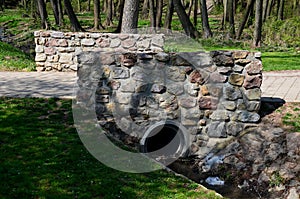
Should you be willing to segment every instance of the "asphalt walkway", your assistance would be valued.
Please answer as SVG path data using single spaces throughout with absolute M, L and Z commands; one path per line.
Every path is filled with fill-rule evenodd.
M 41 97 L 48 98 L 53 97 L 70 99 L 74 98 L 74 85 L 77 79 L 76 73 L 66 72 L 62 73 L 58 72 L 44 72 L 40 73 L 36 72 L 0 72 L 0 96 L 15 97 Z M 263 100 L 281 101 L 283 100 L 287 102 L 300 102 L 300 71 L 282 71 L 278 72 L 264 72 L 263 75 L 262 94 Z

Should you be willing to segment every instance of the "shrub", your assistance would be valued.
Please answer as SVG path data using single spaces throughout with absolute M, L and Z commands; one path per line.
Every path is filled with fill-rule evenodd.
M 265 24 L 264 23 L 263 32 L 263 41 L 265 45 L 280 46 L 290 48 L 295 48 L 300 46 L 300 18 L 299 16 L 284 20 L 278 20 L 275 18 L 269 18 Z

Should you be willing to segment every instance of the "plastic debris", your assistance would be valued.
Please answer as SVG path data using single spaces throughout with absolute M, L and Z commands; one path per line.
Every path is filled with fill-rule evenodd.
M 223 181 L 218 177 L 208 177 L 205 181 L 207 184 L 215 186 L 217 185 L 218 186 L 223 186 L 224 185 L 224 181 Z
M 218 164 L 219 164 L 223 163 L 223 159 L 226 157 L 224 155 L 218 156 L 214 156 L 214 155 L 210 153 L 210 155 L 209 153 L 205 159 L 205 164 L 206 165 L 202 166 L 202 168 L 204 172 L 208 172 L 212 167 Z

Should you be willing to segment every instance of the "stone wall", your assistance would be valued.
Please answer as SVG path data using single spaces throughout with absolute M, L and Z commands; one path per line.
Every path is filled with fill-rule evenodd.
M 159 52 L 163 51 L 164 40 L 162 34 L 149 35 L 127 34 L 96 33 L 68 32 L 43 31 L 37 31 L 34 33 L 36 46 L 35 50 L 36 54 L 35 60 L 37 67 L 36 66 L 37 71 L 77 71 L 78 63 L 76 55 L 85 51 L 111 51 L 124 52 L 122 51 L 131 52 Z
M 205 156 L 213 148 L 212 143 L 225 141 L 229 138 L 236 136 L 245 129 L 258 123 L 260 119 L 258 113 L 261 103 L 262 64 L 260 58 L 260 53 L 254 53 L 246 51 L 215 51 L 210 53 L 201 52 L 183 53 L 167 53 L 163 52 L 153 53 L 144 53 L 88 52 L 80 54 L 78 58 L 79 66 L 78 75 L 79 79 L 78 83 L 79 89 L 77 97 L 78 101 L 87 105 L 95 103 L 99 124 L 116 137 L 128 143 L 137 143 L 149 127 L 162 120 L 172 120 L 177 121 L 185 127 L 192 143 L 189 151 L 191 155 Z

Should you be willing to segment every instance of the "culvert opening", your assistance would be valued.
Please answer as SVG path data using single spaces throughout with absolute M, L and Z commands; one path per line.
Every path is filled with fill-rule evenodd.
M 187 148 L 187 137 L 186 139 L 187 134 L 186 129 L 181 125 L 175 122 L 171 121 L 166 121 L 162 122 L 159 122 L 151 126 L 146 132 L 141 141 L 141 152 L 146 154 L 151 157 L 156 157 L 175 158 L 182 157 L 185 155 Z

